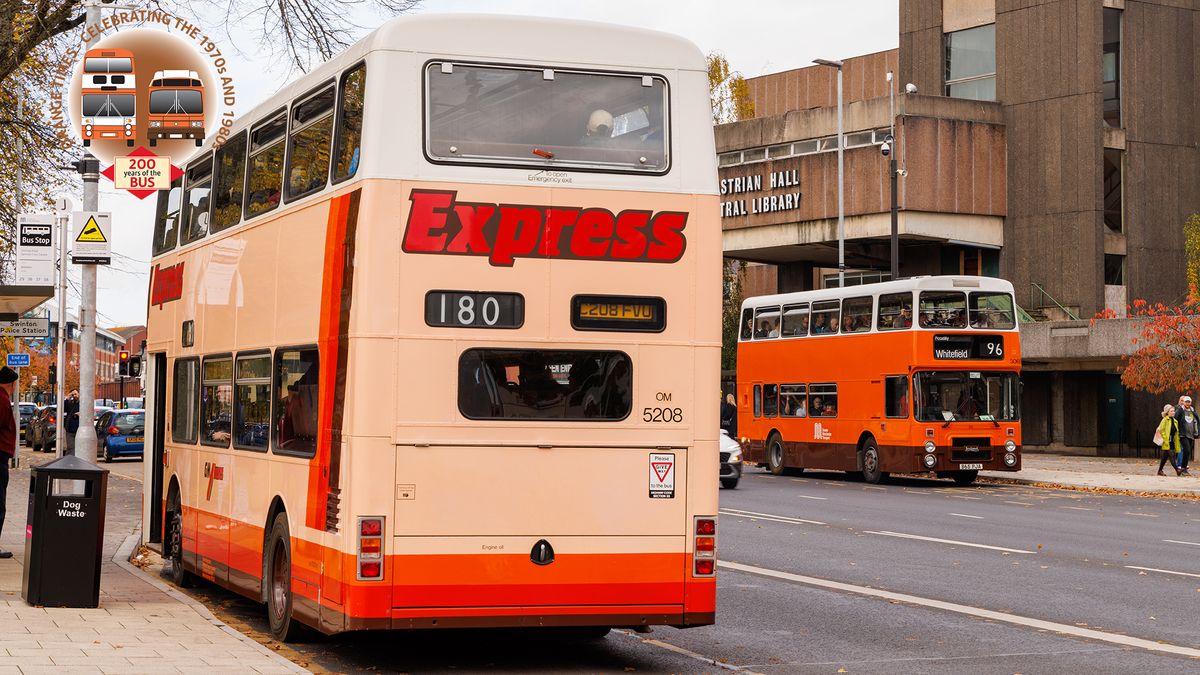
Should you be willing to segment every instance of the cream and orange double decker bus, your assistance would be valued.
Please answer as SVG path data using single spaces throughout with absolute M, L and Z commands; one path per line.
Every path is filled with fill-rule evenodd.
M 94 140 L 124 140 L 129 147 L 134 146 L 137 129 L 136 116 L 136 81 L 133 52 L 123 49 L 91 49 L 85 53 L 81 86 L 81 110 L 82 118 L 80 128 L 84 147 L 88 147 Z
M 743 302 L 737 359 L 738 423 L 746 460 L 760 464 L 776 475 L 808 469 L 832 469 L 860 474 L 869 482 L 878 483 L 892 473 L 934 472 L 964 485 L 973 482 L 980 470 L 1013 471 L 1020 470 L 1020 347 L 1012 284 L 999 278 L 935 276 L 875 284 L 749 298 Z
M 149 316 L 147 531 L 158 537 L 178 583 L 203 578 L 267 603 L 273 633 L 286 640 L 303 624 L 326 632 L 413 627 L 567 626 L 602 632 L 613 626 L 713 624 L 718 473 L 719 269 L 721 251 L 714 150 L 704 56 L 690 43 L 667 34 L 594 23 L 458 15 L 395 19 L 242 117 L 221 146 L 187 162 L 184 177 L 160 198 L 154 237 Z

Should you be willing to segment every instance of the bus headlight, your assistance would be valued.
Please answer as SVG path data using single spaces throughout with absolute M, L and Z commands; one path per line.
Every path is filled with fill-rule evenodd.
M 924 448 L 927 453 L 933 453 L 936 449 L 936 445 L 934 441 L 930 440 L 925 442 Z
M 92 126 L 89 124 L 84 127 L 84 134 L 88 136 L 92 135 Z
M 924 457 L 924 463 L 927 469 L 933 469 L 937 463 L 937 459 L 936 455 L 932 454 L 926 454 Z
M 1011 467 L 1015 466 L 1017 462 L 1017 457 L 1013 452 L 1009 452 L 1004 455 L 1004 462 L 1006 466 Z
M 161 121 L 156 120 L 152 120 L 148 123 L 150 127 L 160 127 L 161 125 Z
M 1014 453 L 1016 450 L 1016 443 L 1010 439 L 1005 441 L 1005 448 L 1007 453 Z
M 203 126 L 203 122 L 201 121 L 192 121 L 191 124 L 192 127 L 201 127 Z

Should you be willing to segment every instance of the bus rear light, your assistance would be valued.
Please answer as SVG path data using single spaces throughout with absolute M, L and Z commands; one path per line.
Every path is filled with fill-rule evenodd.
M 694 565 L 693 576 L 713 576 L 715 569 L 717 521 L 715 517 L 709 516 L 699 516 L 694 519 L 693 549 Z
M 379 580 L 383 578 L 383 538 L 384 526 L 382 517 L 359 517 L 358 522 L 357 563 L 359 580 Z
M 715 561 L 712 559 L 697 559 L 695 562 L 695 567 L 694 572 L 695 576 L 713 576 L 715 569 Z
M 715 519 L 705 518 L 697 518 L 695 535 L 715 535 L 716 531 L 716 524 Z
M 712 557 L 715 553 L 715 538 L 711 537 L 696 537 L 696 547 L 695 545 L 696 556 L 701 557 Z

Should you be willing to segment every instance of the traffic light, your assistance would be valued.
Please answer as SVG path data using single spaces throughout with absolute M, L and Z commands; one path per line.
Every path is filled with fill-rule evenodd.
M 140 356 L 131 357 L 129 364 L 129 376 L 133 378 L 139 378 L 141 375 L 142 360 Z
M 130 376 L 130 372 L 129 368 L 130 364 L 130 352 L 127 350 L 121 350 L 119 353 L 119 376 L 126 377 Z
M 56 364 L 49 364 L 48 375 L 49 385 L 53 386 L 57 385 L 57 369 Z

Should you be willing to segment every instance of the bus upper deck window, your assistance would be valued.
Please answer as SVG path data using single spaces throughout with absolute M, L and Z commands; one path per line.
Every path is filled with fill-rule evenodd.
M 365 100 L 365 64 L 360 64 L 342 76 L 340 86 L 337 126 L 335 141 L 333 181 L 338 182 L 354 175 L 360 163 L 362 129 Z
M 867 332 L 871 330 L 873 298 L 869 297 L 859 297 L 857 298 L 849 298 L 843 301 L 842 320 L 842 325 L 841 329 L 843 333 Z
M 212 232 L 217 232 L 239 223 L 241 219 L 246 163 L 246 133 L 243 131 L 231 138 L 216 151 L 215 176 L 213 187 L 214 202 L 210 228 Z
M 636 74 L 596 73 L 554 69 L 453 64 L 434 62 L 426 68 L 426 151 L 431 160 L 504 165 L 517 164 L 553 168 L 662 174 L 668 170 L 669 159 L 667 155 L 669 127 L 666 81 L 659 77 Z
M 740 331 L 740 339 L 744 341 L 752 340 L 754 325 L 753 314 L 754 310 L 751 308 L 747 308 L 743 310 L 742 317 L 742 323 Z
M 180 213 L 182 196 L 182 177 L 172 181 L 170 190 L 159 192 L 152 248 L 153 255 L 159 255 L 176 247 L 178 235 L 178 225 Z
M 201 239 L 207 234 L 210 216 L 210 198 L 213 161 L 210 154 L 201 160 L 190 165 L 187 170 L 183 205 L 183 223 L 180 243 L 186 244 Z
M 804 336 L 808 334 L 809 326 L 809 307 L 808 303 L 800 303 L 802 304 L 787 305 L 783 307 L 782 328 L 781 335 L 785 337 Z
M 334 88 L 332 84 L 293 106 L 291 116 L 291 126 L 285 184 L 287 189 L 286 198 L 293 199 L 310 194 L 323 188 L 328 181 L 333 126 Z
M 777 305 L 769 307 L 764 307 L 756 309 L 754 320 L 754 335 L 755 339 L 766 339 L 779 337 L 780 309 Z
M 1009 330 L 1015 328 L 1015 322 L 1012 295 L 1002 292 L 971 292 L 969 303 L 969 320 L 971 328 L 1001 330 Z
M 252 129 L 250 136 L 248 178 L 244 209 L 246 218 L 250 218 L 272 210 L 278 206 L 281 196 L 287 119 L 286 112 L 281 110 L 274 117 Z
M 950 291 L 922 291 L 920 295 L 919 307 L 921 328 L 967 328 L 966 296 L 964 292 Z
M 878 330 L 898 330 L 912 328 L 912 317 L 913 297 L 911 292 L 905 293 L 884 294 L 879 297 L 878 314 Z
M 835 334 L 839 332 L 840 301 L 828 301 L 812 302 L 811 335 Z

